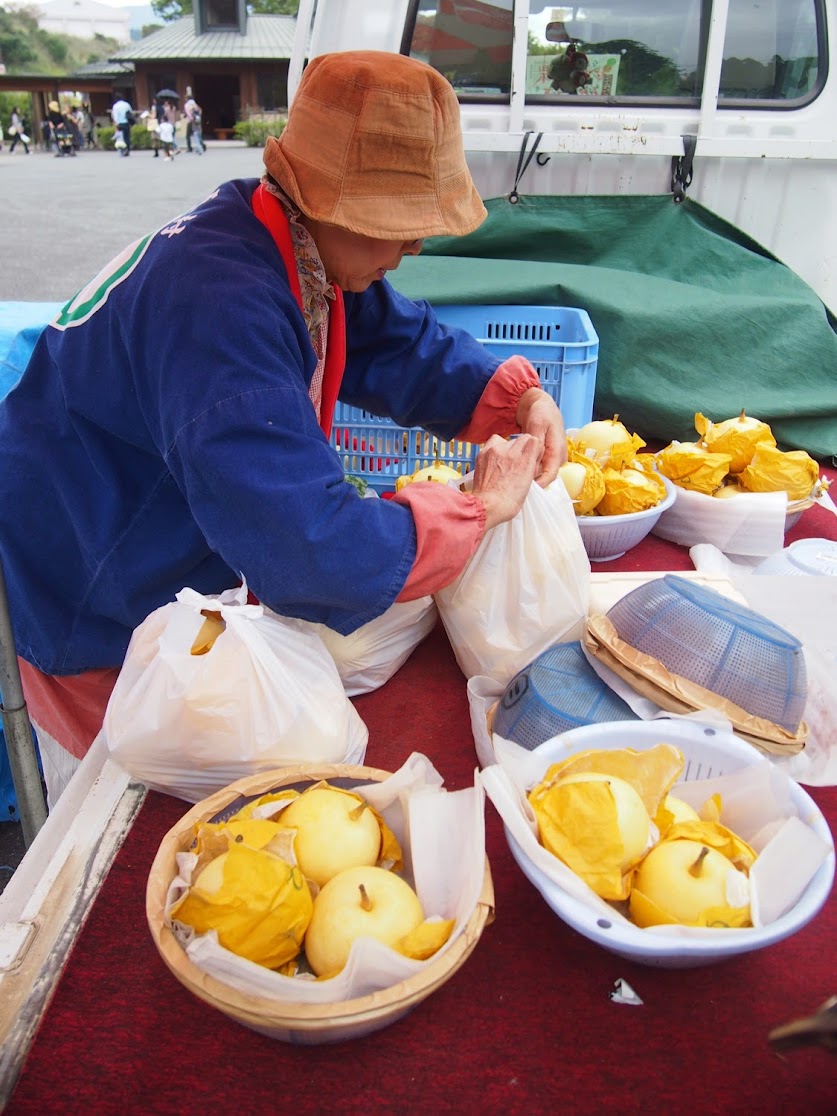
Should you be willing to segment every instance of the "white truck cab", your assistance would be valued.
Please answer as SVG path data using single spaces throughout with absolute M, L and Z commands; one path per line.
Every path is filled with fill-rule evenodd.
M 289 77 L 291 100 L 307 59 L 326 52 L 355 49 L 399 51 L 424 60 L 448 77 L 460 99 L 465 147 L 474 179 L 484 199 L 512 194 L 591 195 L 685 193 L 752 237 L 800 275 L 833 311 L 837 308 L 837 163 L 837 71 L 830 66 L 829 30 L 837 29 L 837 0 L 595 0 L 590 4 L 559 6 L 552 0 L 301 0 Z

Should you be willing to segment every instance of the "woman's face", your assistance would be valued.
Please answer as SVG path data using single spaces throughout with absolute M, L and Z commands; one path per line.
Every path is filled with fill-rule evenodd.
M 382 240 L 347 231 L 303 216 L 301 222 L 312 235 L 325 269 L 327 279 L 340 287 L 343 291 L 358 293 L 366 290 L 374 281 L 383 279 L 387 271 L 395 270 L 405 255 L 416 255 L 421 251 L 422 240 L 399 241 Z

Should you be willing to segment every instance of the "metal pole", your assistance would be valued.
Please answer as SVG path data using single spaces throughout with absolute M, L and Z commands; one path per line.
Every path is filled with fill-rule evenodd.
M 47 813 L 32 731 L 23 694 L 17 659 L 2 565 L 0 560 L 0 692 L 3 729 L 20 816 L 24 841 L 28 849 L 46 819 Z

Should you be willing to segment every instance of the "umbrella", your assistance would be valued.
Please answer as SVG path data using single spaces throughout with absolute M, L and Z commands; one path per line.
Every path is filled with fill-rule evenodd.
M 175 100 L 179 99 L 179 94 L 175 91 L 171 89 L 164 89 L 157 92 L 155 96 L 155 100 L 167 99 L 171 99 Z

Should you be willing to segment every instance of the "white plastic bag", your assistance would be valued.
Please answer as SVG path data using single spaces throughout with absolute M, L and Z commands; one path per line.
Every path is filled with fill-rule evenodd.
M 375 690 L 389 680 L 404 663 L 413 651 L 431 632 L 439 615 L 433 597 L 426 596 L 413 601 L 395 603 L 382 614 L 349 635 L 341 635 L 325 625 L 293 620 L 288 621 L 296 626 L 304 627 L 318 634 L 333 658 L 347 695 L 354 696 Z
M 458 663 L 467 678 L 483 674 L 504 683 L 554 642 L 578 640 L 583 632 L 588 609 L 590 582 L 590 564 L 582 541 L 571 501 L 560 479 L 545 490 L 533 484 L 519 513 L 511 520 L 488 530 L 474 555 L 456 580 L 434 596 Z
M 290 763 L 363 763 L 369 731 L 346 696 L 333 660 L 316 634 L 299 629 L 266 612 L 262 605 L 247 605 L 247 585 L 208 598 L 188 588 L 177 594 L 176 602 L 158 608 L 135 630 L 105 714 L 103 732 L 112 760 L 149 787 L 197 802 L 239 778 Z M 191 648 L 204 621 L 202 610 L 219 613 L 226 626 L 205 655 L 191 655 Z

